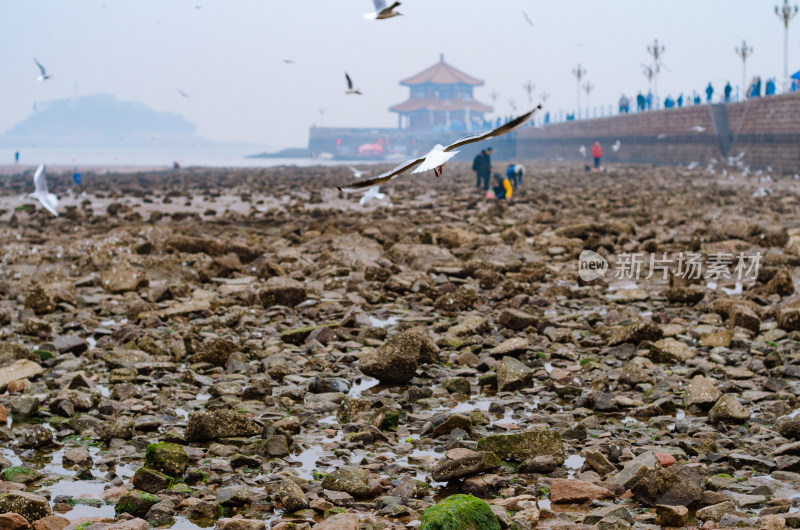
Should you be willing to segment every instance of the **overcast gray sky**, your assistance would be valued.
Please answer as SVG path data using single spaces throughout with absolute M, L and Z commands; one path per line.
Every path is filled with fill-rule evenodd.
M 748 62 L 748 75 L 783 76 L 783 26 L 773 11 L 778 0 L 404 0 L 400 10 L 404 16 L 382 21 L 364 20 L 361 14 L 373 10 L 371 0 L 1 0 L 0 5 L 0 133 L 29 115 L 34 102 L 105 92 L 126 100 L 140 101 L 154 109 L 178 113 L 196 124 L 198 134 L 218 141 L 245 141 L 274 146 L 306 146 L 309 126 L 322 120 L 325 126 L 396 126 L 398 117 L 387 108 L 408 98 L 408 89 L 397 82 L 434 64 L 443 52 L 448 63 L 487 82 L 475 91 L 476 98 L 490 104 L 489 92 L 498 92 L 497 113 L 512 114 L 508 101 L 513 98 L 520 108 L 529 106 L 523 86 L 530 80 L 536 86 L 535 95 L 548 91 L 546 106 L 551 112 L 573 111 L 576 106 L 576 82 L 571 70 L 580 62 L 588 71 L 586 79 L 596 86 L 590 97 L 591 105 L 616 103 L 621 93 L 632 95 L 648 86 L 640 65 L 650 61 L 646 48 L 656 37 L 666 48 L 658 91 L 663 96 L 702 90 L 710 80 L 720 93 L 726 79 L 740 85 L 742 63 L 733 50 L 745 39 L 755 50 Z M 800 22 L 798 18 L 789 29 L 789 71 L 800 70 Z M 364 96 L 345 96 L 344 71 L 349 72 Z M 32 59 L 36 56 L 55 77 L 43 83 L 37 81 L 38 71 Z M 530 28 L 521 11 L 527 11 L 535 26 Z M 189 93 L 191 98 L 180 97 L 177 88 Z

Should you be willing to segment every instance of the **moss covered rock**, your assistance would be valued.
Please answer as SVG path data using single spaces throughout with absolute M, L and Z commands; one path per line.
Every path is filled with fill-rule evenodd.
M 424 511 L 421 522 L 420 530 L 500 530 L 499 521 L 487 503 L 471 495 L 458 494 L 449 497 Z
M 115 506 L 115 512 L 118 514 L 123 513 L 127 513 L 135 517 L 141 518 L 145 517 L 150 508 L 154 505 L 158 503 L 158 498 L 152 494 L 135 490 L 121 497 Z
M 477 448 L 480 451 L 491 451 L 504 460 L 522 461 L 540 456 L 554 456 L 561 464 L 566 459 L 560 434 L 556 431 L 541 430 L 539 431 L 528 431 L 520 434 L 500 435 L 489 436 L 479 440 Z
M 27 485 L 37 481 L 42 478 L 42 474 L 37 471 L 24 466 L 12 466 L 2 471 L 1 477 L 5 480 L 11 482 L 21 483 Z
M 177 478 L 182 476 L 185 472 L 189 464 L 189 458 L 183 447 L 178 444 L 163 442 L 148 445 L 145 457 L 145 465 L 149 468 L 163 473 L 171 477 Z

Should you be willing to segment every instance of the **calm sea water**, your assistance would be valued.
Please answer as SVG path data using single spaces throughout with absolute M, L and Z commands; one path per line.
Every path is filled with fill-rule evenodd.
M 351 162 L 313 159 L 247 158 L 245 156 L 259 153 L 259 148 L 199 148 L 195 147 L 173 148 L 72 148 L 28 147 L 20 150 L 20 165 L 33 166 L 43 163 L 52 166 L 74 166 L 78 168 L 96 166 L 108 167 L 123 166 L 171 167 L 176 160 L 183 168 L 195 166 L 208 167 L 269 167 L 283 165 L 294 165 L 299 166 L 355 164 Z M 0 166 L 13 165 L 15 149 L 0 148 Z M 358 162 L 359 166 L 369 164 Z

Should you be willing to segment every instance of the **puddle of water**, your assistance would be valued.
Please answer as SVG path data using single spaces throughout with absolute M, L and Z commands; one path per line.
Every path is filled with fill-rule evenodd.
M 96 386 L 100 392 L 103 397 L 109 397 L 111 392 L 110 393 L 110 389 L 107 386 L 98 384 Z
M 325 425 L 336 425 L 338 424 L 338 420 L 337 420 L 335 415 L 331 415 L 323 418 L 318 421 L 317 423 Z
M 365 376 L 363 376 L 357 383 L 352 386 L 348 394 L 349 396 L 354 397 L 359 397 L 367 390 L 378 385 L 380 383 L 377 379 Z
M 196 393 L 195 400 L 200 401 L 207 401 L 211 398 L 210 394 L 204 391 L 203 391 Z
M 618 281 L 608 284 L 609 291 L 613 291 L 627 289 L 637 289 L 638 285 L 634 281 L 630 280 L 622 280 Z
M 188 420 L 189 412 L 182 408 L 175 408 L 174 411 L 177 415 L 181 417 L 185 420 Z
M 369 319 L 373 327 L 378 327 L 383 328 L 390 327 L 395 325 L 402 319 L 402 315 L 391 315 L 385 319 L 381 319 L 374 316 L 369 316 Z
M 551 501 L 548 499 L 538 499 L 538 505 L 540 509 L 545 509 L 550 510 L 551 508 Z
M 552 372 L 553 370 L 553 368 L 552 363 L 548 362 L 544 362 L 544 367 L 548 374 Z
M 90 349 L 94 349 L 97 341 L 92 337 L 88 337 L 87 336 L 86 341 L 89 345 Z
M 574 476 L 577 470 L 578 470 L 583 466 L 585 462 L 585 458 L 577 454 L 569 455 L 564 462 L 564 466 L 570 470 L 568 474 L 571 479 Z

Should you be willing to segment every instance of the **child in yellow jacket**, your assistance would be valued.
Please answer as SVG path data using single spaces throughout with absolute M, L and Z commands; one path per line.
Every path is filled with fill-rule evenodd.
M 512 197 L 513 189 L 510 182 L 508 178 L 501 177 L 500 173 L 495 173 L 494 177 L 497 184 L 493 188 L 495 198 L 500 199 L 506 199 Z

